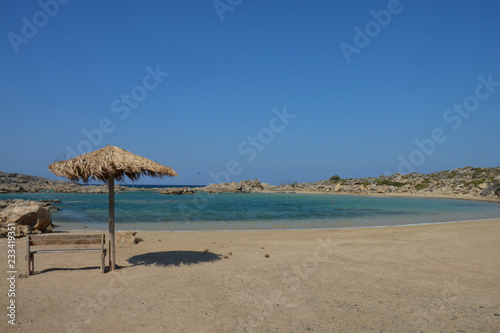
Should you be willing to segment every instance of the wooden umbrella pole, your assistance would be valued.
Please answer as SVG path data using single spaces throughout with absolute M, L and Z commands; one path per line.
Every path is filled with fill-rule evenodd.
M 109 181 L 109 259 L 110 271 L 115 271 L 115 212 L 114 207 L 115 209 L 114 190 L 114 180 L 113 176 L 110 176 Z

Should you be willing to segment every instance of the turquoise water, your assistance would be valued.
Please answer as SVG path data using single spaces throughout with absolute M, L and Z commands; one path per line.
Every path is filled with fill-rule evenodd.
M 496 203 L 440 199 L 400 198 L 372 197 L 317 194 L 201 194 L 193 196 L 171 196 L 147 191 L 116 193 L 116 229 L 121 230 L 175 230 L 179 231 L 202 230 L 238 230 L 283 229 L 341 228 L 384 226 L 429 223 L 459 221 L 500 217 L 500 204 Z M 106 230 L 108 226 L 108 194 L 81 194 L 37 193 L 35 194 L 0 194 L 0 199 L 60 199 L 63 203 L 55 204 L 62 210 L 52 213 L 53 222 L 63 230 Z

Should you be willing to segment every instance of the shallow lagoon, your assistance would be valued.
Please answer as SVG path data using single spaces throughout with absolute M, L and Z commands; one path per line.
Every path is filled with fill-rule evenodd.
M 442 199 L 371 197 L 360 196 L 317 194 L 286 194 L 264 193 L 236 194 L 232 193 L 214 194 L 203 193 L 192 196 L 171 196 L 149 191 L 119 193 L 115 194 L 117 230 L 159 230 L 170 231 L 288 229 L 345 228 L 387 226 L 473 220 L 500 217 L 500 204 L 488 202 Z M 62 210 L 52 213 L 53 223 L 59 226 L 61 230 L 108 230 L 108 194 L 29 193 L 29 194 L 0 194 L 0 199 L 60 199 L 63 203 L 54 205 Z

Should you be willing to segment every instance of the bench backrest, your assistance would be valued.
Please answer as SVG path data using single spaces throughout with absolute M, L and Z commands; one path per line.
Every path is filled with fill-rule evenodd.
M 105 234 L 51 234 L 49 235 L 26 235 L 29 241 L 29 246 L 52 245 L 56 245 L 93 244 L 105 244 Z

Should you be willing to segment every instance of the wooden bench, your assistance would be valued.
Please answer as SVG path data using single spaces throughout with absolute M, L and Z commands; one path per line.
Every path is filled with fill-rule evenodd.
M 27 265 L 27 274 L 28 276 L 34 273 L 34 254 L 39 253 L 74 252 L 101 252 L 100 270 L 104 274 L 106 253 L 105 244 L 105 234 L 47 234 L 45 235 L 26 235 L 27 243 L 27 253 L 26 257 Z M 100 248 L 68 248 L 46 249 L 31 249 L 32 246 L 64 245 L 89 245 L 100 244 Z

